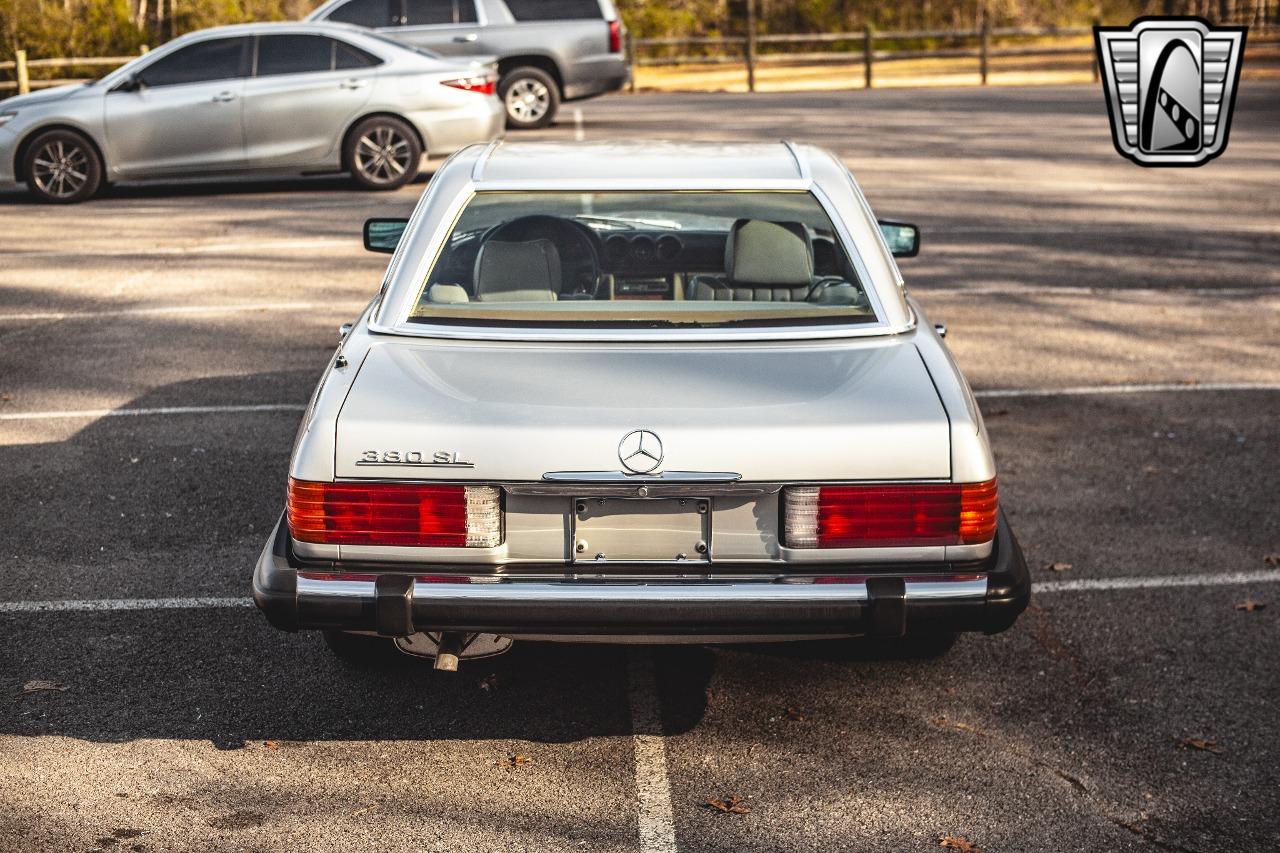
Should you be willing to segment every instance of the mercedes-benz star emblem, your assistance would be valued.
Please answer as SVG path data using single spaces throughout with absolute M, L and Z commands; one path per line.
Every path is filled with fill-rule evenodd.
M 619 444 L 618 454 L 622 465 L 627 471 L 638 474 L 646 474 L 655 471 L 663 460 L 663 448 L 661 440 L 655 432 L 638 428 L 624 435 Z

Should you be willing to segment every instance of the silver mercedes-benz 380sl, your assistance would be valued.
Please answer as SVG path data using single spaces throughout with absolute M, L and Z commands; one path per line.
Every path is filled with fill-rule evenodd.
M 919 231 L 906 223 L 876 221 L 850 171 L 822 148 L 790 144 L 493 144 L 463 149 L 438 170 L 409 220 L 368 220 L 365 247 L 393 253 L 380 291 L 345 334 L 305 413 L 291 461 L 286 511 L 256 566 L 254 596 L 271 623 L 286 630 L 323 629 L 333 650 L 353 658 L 394 643 L 450 669 L 463 657 L 497 653 L 517 638 L 630 642 L 890 637 L 940 652 L 959 631 L 997 632 L 1010 627 L 1029 600 L 1030 580 L 1018 545 L 999 508 L 995 467 L 979 408 L 940 335 L 905 289 L 894 257 L 918 252 Z

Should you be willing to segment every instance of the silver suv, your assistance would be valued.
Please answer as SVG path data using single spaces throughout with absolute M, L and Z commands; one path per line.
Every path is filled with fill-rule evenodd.
M 621 89 L 629 81 L 630 70 L 623 49 L 623 27 L 612 0 L 330 0 L 310 14 L 308 20 L 327 20 L 373 28 L 395 39 L 445 55 L 493 56 L 499 61 L 499 92 L 506 109 L 508 128 L 539 128 L 551 123 L 561 102 L 586 98 Z

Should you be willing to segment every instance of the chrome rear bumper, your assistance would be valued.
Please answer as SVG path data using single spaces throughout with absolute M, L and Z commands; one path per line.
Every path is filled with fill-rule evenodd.
M 815 583 L 811 576 L 728 581 L 646 580 L 524 580 L 483 576 L 409 574 L 403 571 L 359 569 L 344 572 L 306 565 L 291 555 L 288 533 L 281 524 L 261 555 L 254 578 L 254 598 L 272 623 L 286 630 L 313 628 L 376 632 L 386 636 L 405 636 L 418 631 L 457 631 L 528 635 L 833 635 L 898 636 L 910 627 L 995 632 L 1008 627 L 1028 603 L 1030 583 L 1020 550 L 1002 518 L 994 554 L 982 566 L 951 570 L 944 566 L 917 573 L 842 574 L 837 582 Z M 822 569 L 829 578 L 836 570 Z

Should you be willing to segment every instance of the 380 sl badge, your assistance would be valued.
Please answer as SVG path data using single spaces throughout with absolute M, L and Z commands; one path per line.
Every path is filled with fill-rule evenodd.
M 436 467 L 475 468 L 474 463 L 463 459 L 458 451 L 435 451 L 429 456 L 422 451 L 412 450 L 365 450 L 355 464 L 359 466 Z

